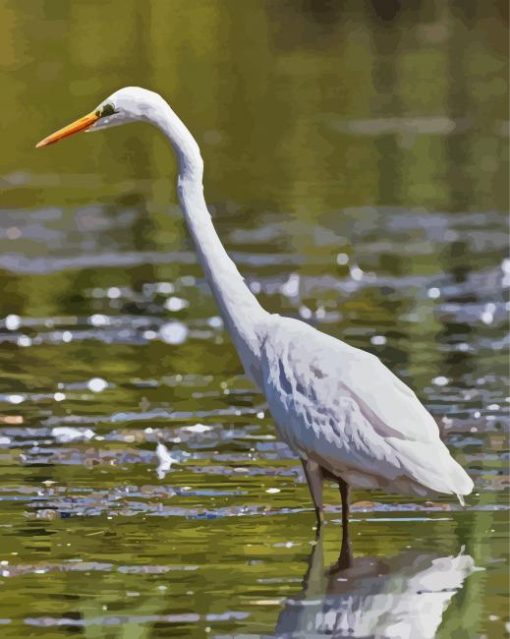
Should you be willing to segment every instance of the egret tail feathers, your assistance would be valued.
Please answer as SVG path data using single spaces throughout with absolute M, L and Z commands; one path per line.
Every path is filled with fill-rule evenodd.
M 422 444 L 417 448 L 414 442 L 407 442 L 400 440 L 394 440 L 393 446 L 397 449 L 400 462 L 403 469 L 409 478 L 420 484 L 429 490 L 440 493 L 453 494 L 457 496 L 461 505 L 465 505 L 463 496 L 471 493 L 474 485 L 472 480 L 462 467 L 452 458 L 446 446 L 440 441 Z
M 461 505 L 465 507 L 465 502 L 463 498 L 464 495 L 468 495 L 472 492 L 474 485 L 473 481 L 459 463 L 457 462 L 450 456 L 449 459 L 449 475 L 451 479 L 451 485 L 458 498 Z

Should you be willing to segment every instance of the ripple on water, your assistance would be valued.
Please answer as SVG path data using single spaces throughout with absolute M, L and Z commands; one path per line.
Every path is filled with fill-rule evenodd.
M 102 242 L 105 228 L 118 228 L 101 206 L 92 212 L 82 211 L 81 223 L 90 215 L 99 225 L 91 227 L 87 254 L 77 247 L 72 223 L 58 232 L 59 251 L 49 251 L 45 229 L 55 214 L 15 216 L 22 237 L 30 236 L 34 250 L 29 257 L 13 239 L 9 254 L 0 252 L 0 266 L 15 274 L 22 291 L 26 274 L 38 273 L 41 297 L 24 306 L 7 300 L 0 323 L 0 352 L 11 367 L 0 388 L 0 464 L 9 470 L 0 489 L 0 529 L 9 533 L 0 563 L 2 587 L 14 588 L 26 576 L 46 591 L 52 575 L 64 574 L 70 593 L 73 574 L 97 586 L 94 575 L 116 575 L 135 584 L 125 596 L 134 602 L 145 581 L 160 594 L 183 585 L 182 601 L 191 601 L 189 580 L 197 573 L 203 583 L 228 581 L 213 570 L 232 570 L 246 587 L 239 610 L 251 605 L 279 611 L 291 585 L 300 582 L 293 571 L 311 541 L 313 515 L 298 460 L 278 439 L 261 398 L 239 375 L 239 368 L 192 252 L 135 251 L 120 241 L 114 252 Z M 475 480 L 476 488 L 465 510 L 448 497 L 409 503 L 408 498 L 361 492 L 353 496 L 352 517 L 360 554 L 371 552 L 375 532 L 381 547 L 448 539 L 480 529 L 493 544 L 496 516 L 509 510 L 503 497 L 508 489 L 505 429 L 509 424 L 505 358 L 508 269 L 504 225 L 499 214 L 431 214 L 366 208 L 326 214 L 301 232 L 316 239 L 318 249 L 298 257 L 279 219 L 230 233 L 233 253 L 250 286 L 271 310 L 299 317 L 375 353 L 414 386 L 438 420 L 446 443 Z M 155 614 L 75 613 L 71 604 L 60 616 L 45 599 L 44 612 L 27 615 L 25 623 L 34 628 L 78 628 L 133 623 L 191 625 L 243 621 L 250 612 L 235 612 Z M 325 509 L 336 539 L 340 525 L 338 495 L 331 486 Z M 203 557 L 221 547 L 212 567 Z M 58 560 L 44 552 L 45 544 L 63 555 Z M 263 590 L 263 585 L 282 584 L 283 588 Z M 170 575 L 172 584 L 152 581 Z M 95 274 L 80 280 L 84 268 Z M 130 228 L 129 216 L 117 223 Z M 354 233 L 352 241 L 342 234 L 348 229 Z

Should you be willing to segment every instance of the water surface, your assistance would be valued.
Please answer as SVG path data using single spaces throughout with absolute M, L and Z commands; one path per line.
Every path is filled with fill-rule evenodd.
M 30 7 L 8 0 L 0 6 L 3 144 L 0 205 L 0 465 L 0 619 L 2 637 L 292 637 L 327 636 L 503 637 L 508 594 L 508 348 L 507 163 L 506 34 L 498 4 L 429 2 L 382 15 L 371 4 L 312 2 L 198 2 L 185 11 L 180 2 L 118 3 L 32 1 Z M 218 231 L 249 285 L 269 310 L 297 317 L 378 356 L 415 389 L 438 422 L 452 454 L 468 471 L 477 485 L 464 510 L 450 499 L 419 500 L 358 491 L 354 495 L 352 523 L 356 564 L 348 574 L 330 576 L 325 569 L 336 559 L 341 531 L 339 497 L 333 485 L 326 489 L 328 525 L 316 543 L 313 513 L 297 459 L 277 438 L 263 399 L 246 379 L 202 276 L 175 201 L 175 160 L 156 131 L 137 125 L 79 138 L 36 153 L 32 145 L 50 131 L 89 110 L 121 84 L 142 84 L 165 94 L 197 135 L 206 163 L 206 192 Z

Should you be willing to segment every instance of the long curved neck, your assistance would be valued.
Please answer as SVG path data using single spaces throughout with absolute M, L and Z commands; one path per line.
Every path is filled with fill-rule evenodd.
M 216 232 L 204 198 L 203 189 L 203 162 L 198 145 L 189 131 L 163 99 L 162 104 L 158 106 L 157 115 L 153 112 L 151 119 L 164 133 L 171 143 L 177 155 L 179 164 L 178 195 L 184 215 L 206 277 L 217 303 L 226 326 L 230 332 L 246 372 L 254 381 L 261 385 L 259 368 L 260 350 L 263 338 L 265 321 L 268 315 L 248 288 L 237 268 L 226 252 Z

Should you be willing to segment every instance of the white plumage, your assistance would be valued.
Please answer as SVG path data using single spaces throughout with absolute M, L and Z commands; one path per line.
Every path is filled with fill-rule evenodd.
M 311 459 L 334 475 L 339 475 L 353 487 L 374 488 L 423 496 L 433 492 L 454 494 L 460 496 L 471 493 L 473 482 L 451 455 L 440 439 L 437 424 L 412 391 L 373 355 L 324 334 L 298 320 L 273 315 L 270 320 L 269 336 L 264 342 L 261 365 L 266 397 L 282 438 L 302 457 Z
M 322 485 L 325 476 L 338 480 L 342 499 L 343 536 L 341 557 L 344 567 L 350 563 L 351 557 L 347 534 L 349 485 L 364 488 L 376 488 L 419 495 L 434 493 L 456 494 L 460 499 L 471 492 L 473 484 L 468 475 L 452 458 L 441 440 L 435 422 L 411 390 L 385 367 L 376 357 L 324 334 L 300 321 L 270 314 L 263 309 L 248 288 L 217 236 L 203 196 L 203 163 L 198 145 L 189 131 L 165 101 L 156 93 L 129 86 L 114 93 L 91 113 L 44 139 L 37 146 L 45 146 L 81 130 L 95 130 L 139 120 L 153 124 L 161 130 L 173 146 L 179 162 L 178 194 L 186 221 L 207 279 L 247 374 L 264 392 L 281 436 L 301 458 L 320 525 L 323 516 Z

